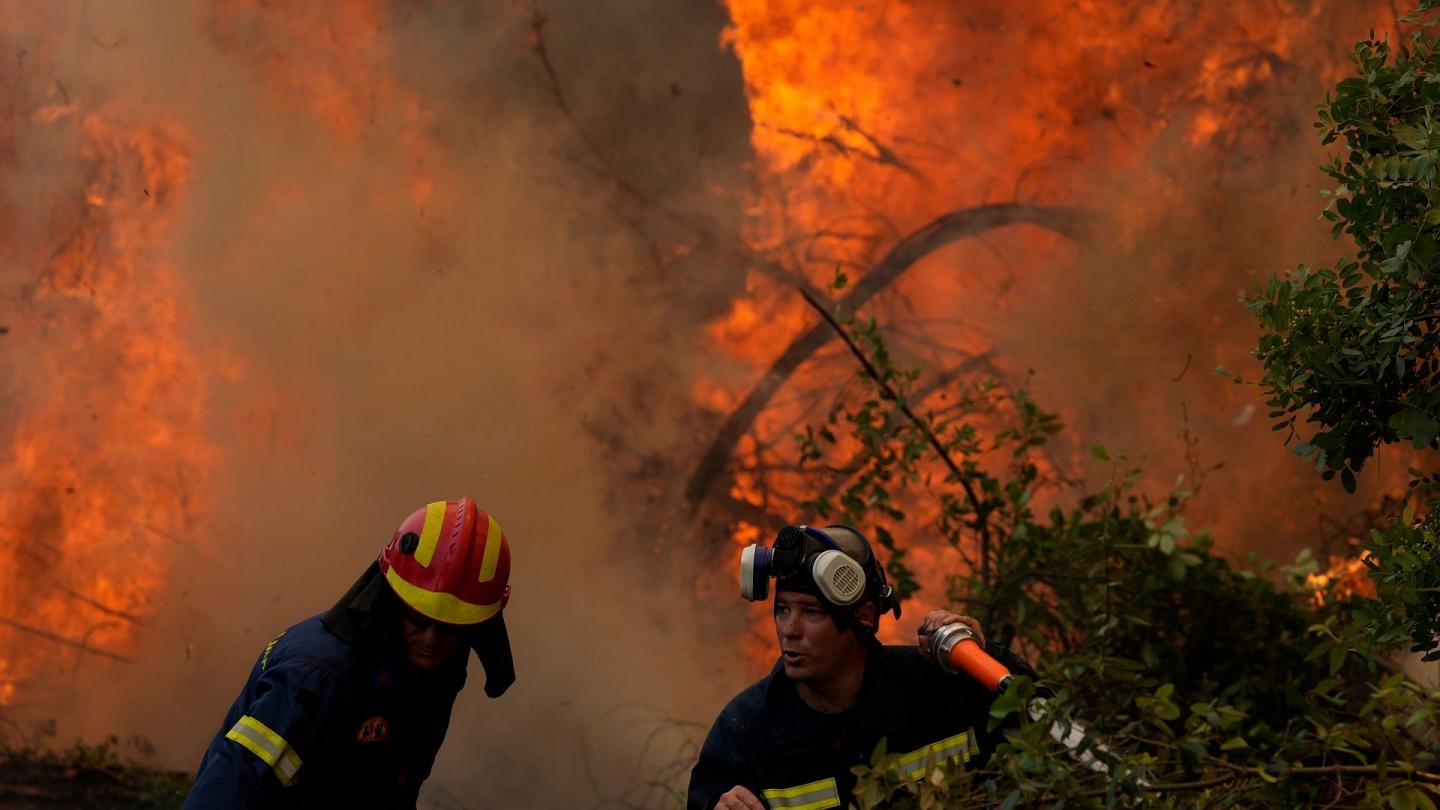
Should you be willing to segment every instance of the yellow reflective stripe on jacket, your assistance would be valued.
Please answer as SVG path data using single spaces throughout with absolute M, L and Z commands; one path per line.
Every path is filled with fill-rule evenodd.
M 971 758 L 977 747 L 971 732 L 967 731 L 931 744 L 901 756 L 899 760 L 900 770 L 911 778 L 921 778 L 933 767 L 955 759 L 967 761 Z
M 786 808 L 790 810 L 820 810 L 839 807 L 841 803 L 836 780 L 831 777 L 823 780 L 788 788 L 763 790 L 763 797 L 770 808 Z
M 282 784 L 288 786 L 293 782 L 301 766 L 301 759 L 283 738 L 254 717 L 246 715 L 242 717 L 226 735 L 227 739 L 232 740 L 249 750 L 268 765 Z

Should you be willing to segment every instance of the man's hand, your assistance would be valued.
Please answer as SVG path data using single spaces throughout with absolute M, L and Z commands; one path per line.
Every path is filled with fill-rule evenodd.
M 945 610 L 935 610 L 926 615 L 917 631 L 919 636 L 918 643 L 921 656 L 927 661 L 932 661 L 929 648 L 930 635 L 944 626 L 955 623 L 963 624 L 973 631 L 981 647 L 985 646 L 986 641 L 979 622 L 972 617 L 964 616 Z
M 737 785 L 722 795 L 715 806 L 715 810 L 766 810 L 765 806 L 754 794 L 744 787 Z

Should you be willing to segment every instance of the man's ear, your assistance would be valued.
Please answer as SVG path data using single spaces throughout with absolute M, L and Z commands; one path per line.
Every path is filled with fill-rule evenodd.
M 874 600 L 868 600 L 856 610 L 856 623 L 867 628 L 872 635 L 878 630 L 878 621 L 879 615 L 878 608 Z

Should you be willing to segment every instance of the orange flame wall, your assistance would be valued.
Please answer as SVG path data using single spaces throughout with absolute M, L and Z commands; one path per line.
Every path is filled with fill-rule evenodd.
M 1106 480 L 1080 448 L 1097 441 L 1147 467 L 1150 492 L 1204 484 L 1189 513 L 1191 523 L 1215 529 L 1223 546 L 1283 556 L 1318 538 L 1319 516 L 1355 509 L 1298 463 L 1268 430 L 1257 392 L 1210 376 L 1220 363 L 1253 375 L 1247 361 L 1256 331 L 1236 297 L 1266 273 L 1335 254 L 1318 215 L 1321 153 L 1312 133 L 1313 106 L 1346 69 L 1348 45 L 1393 16 L 1385 2 L 1199 2 L 875 3 L 726 0 L 733 23 L 724 36 L 742 66 L 752 119 L 757 181 L 744 238 L 751 249 L 797 279 L 825 286 L 840 269 L 854 282 L 898 239 L 944 213 L 999 202 L 1078 206 L 1094 213 L 1096 229 L 1082 245 L 1034 226 L 996 230 L 952 246 L 911 268 L 859 314 L 879 318 L 901 362 L 938 372 L 976 366 L 960 378 L 993 375 L 1029 386 L 1075 430 L 1049 453 L 1058 478 Z M 731 499 L 781 519 L 809 494 L 792 474 L 795 426 L 820 418 L 830 395 L 855 369 L 849 356 L 821 354 L 797 370 L 738 446 L 739 469 L 728 488 Z M 745 293 L 707 330 L 721 365 L 695 387 L 696 400 L 724 414 L 793 338 L 816 322 L 790 282 L 772 269 L 751 271 Z M 927 543 L 927 515 L 893 528 L 915 550 L 910 563 L 930 573 L 912 616 L 943 601 L 943 573 L 962 564 L 952 551 Z M 1373 486 L 1382 487 L 1394 471 L 1381 467 Z
M 36 85 L 19 82 L 0 86 L 7 99 L 3 133 L 17 164 L 26 159 L 78 167 L 78 177 L 58 191 L 36 182 L 27 198 L 9 200 L 13 220 L 35 229 L 4 234 L 6 318 L 4 340 L 10 362 L 3 380 L 5 452 L 0 458 L 0 682 L 0 706 L 15 698 L 19 687 L 42 693 L 59 689 L 88 657 L 123 659 L 130 654 L 137 629 L 149 620 L 176 544 L 187 545 L 208 511 L 210 481 L 220 456 L 204 435 L 209 378 L 226 371 L 226 359 L 200 355 L 188 342 L 187 287 L 158 253 L 186 194 L 191 152 L 185 134 L 170 122 L 137 120 L 121 109 L 91 108 L 69 101 L 61 84 L 36 93 Z

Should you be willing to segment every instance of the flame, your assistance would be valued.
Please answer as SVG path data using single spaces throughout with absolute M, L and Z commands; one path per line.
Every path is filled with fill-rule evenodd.
M 722 38 L 741 64 L 751 116 L 756 181 L 743 236 L 749 251 L 771 265 L 750 270 L 744 292 L 704 331 L 725 371 L 693 384 L 696 405 L 728 413 L 792 340 L 817 322 L 794 288 L 806 284 L 823 290 L 842 272 L 853 282 L 904 235 L 946 212 L 1002 200 L 1105 207 L 1109 245 L 1122 257 L 1162 238 L 1163 213 L 1195 206 L 1169 166 L 1198 167 L 1200 176 L 1243 173 L 1298 128 L 1308 133 L 1309 106 L 1292 110 L 1278 86 L 1319 86 L 1336 81 L 1346 68 L 1339 30 L 1353 38 L 1391 15 L 1385 4 L 1287 3 L 1283 14 L 1238 2 L 1181 5 L 1138 2 L 918 3 L 857 4 L 838 0 L 725 0 L 732 21 Z M 868 304 L 925 324 L 907 344 L 889 337 L 903 364 L 939 366 L 936 343 L 976 367 L 960 380 L 1021 371 L 987 359 L 1011 309 L 1044 296 L 1045 270 L 1072 260 L 1076 249 L 1058 235 L 1029 228 L 993 237 L 1004 241 L 1006 282 L 981 290 L 972 266 L 995 266 L 984 246 L 956 245 L 892 284 L 890 301 Z M 847 357 L 831 362 L 817 355 L 793 373 L 735 448 L 728 506 L 750 522 L 733 524 L 732 549 L 749 541 L 757 522 L 808 520 L 800 508 L 814 482 L 799 473 L 791 435 L 802 425 L 816 423 L 856 370 Z M 907 622 L 947 603 L 944 572 L 967 571 L 973 552 L 928 540 L 936 515 L 918 501 L 900 528 L 924 588 L 906 610 Z M 1098 201 L 1092 191 L 1101 175 L 1131 178 L 1123 193 Z M 1120 390 L 1109 405 L 1158 421 L 1152 402 L 1132 401 Z M 1251 281 L 1217 274 L 1205 281 L 1229 299 Z M 1234 358 L 1248 355 L 1251 335 L 1217 336 Z M 1078 448 L 1067 458 L 1037 459 L 1048 475 L 1059 465 L 1078 466 Z M 1085 416 L 1060 404 L 1067 423 L 1085 425 Z M 769 647 L 751 657 L 759 668 L 774 657 Z M 1239 409 L 1222 391 L 1211 407 Z M 980 295 L 993 306 L 961 308 Z M 851 448 L 842 440 L 834 456 L 842 461 Z M 998 403 L 983 419 L 1004 419 Z M 892 625 L 886 638 L 909 637 Z
M 252 66 L 277 105 L 290 113 L 304 112 L 322 126 L 340 156 L 354 156 L 360 146 L 394 132 L 400 142 L 409 177 L 403 182 L 404 198 L 421 217 L 431 209 L 438 194 L 457 191 L 431 165 L 437 144 L 431 134 L 438 112 L 433 102 L 405 88 L 396 80 L 390 39 L 386 34 L 392 22 L 391 4 L 369 0 L 359 0 L 335 6 L 300 3 L 275 3 L 262 0 L 212 0 L 210 32 L 222 50 L 236 54 Z M 379 181 L 372 192 L 372 200 L 386 207 L 395 196 L 386 182 Z
M 1372 598 L 1376 595 L 1375 583 L 1369 576 L 1366 561 L 1373 556 L 1369 551 L 1362 550 L 1359 556 L 1330 555 L 1330 565 L 1325 571 L 1306 575 L 1304 586 L 1310 593 L 1310 598 L 1316 606 L 1322 606 L 1331 600 L 1342 602 L 1356 595 Z
M 288 109 L 309 111 L 335 138 L 350 144 L 358 142 L 395 89 L 389 76 L 375 67 L 389 58 L 387 42 L 383 35 L 389 16 L 380 3 L 362 0 L 331 8 L 303 4 L 258 2 L 250 0 L 214 0 L 211 6 L 211 33 L 222 48 L 240 52 L 261 74 L 274 99 Z
M 32 126 L 78 130 L 78 155 L 84 183 L 34 259 L 34 282 L 27 286 L 8 339 L 19 352 L 6 384 L 12 405 L 4 423 L 10 449 L 0 463 L 0 706 L 11 702 L 29 686 L 53 686 L 57 675 L 90 658 L 126 659 L 164 584 L 175 543 L 190 543 L 208 514 L 209 488 L 220 454 L 205 436 L 208 380 L 235 367 L 218 355 L 202 356 L 187 339 L 189 295 L 177 272 L 159 257 L 187 192 L 191 147 L 187 137 L 173 122 L 133 120 L 117 108 L 83 113 L 78 104 L 49 105 L 29 116 Z
M 20 282 L 19 311 L 4 337 L 24 358 L 4 380 L 17 407 L 0 422 L 11 438 L 0 465 L 0 673 L 0 707 L 20 699 L 29 689 L 52 688 L 81 661 L 128 658 L 167 581 L 173 549 L 206 532 L 213 479 L 223 453 L 205 435 L 205 423 L 216 419 L 207 397 L 213 382 L 245 380 L 245 394 L 223 414 L 238 446 L 251 436 L 270 445 L 295 439 L 266 415 L 304 407 L 256 382 L 246 364 L 211 347 L 197 348 L 188 335 L 193 304 L 182 275 L 164 259 L 176 221 L 184 211 L 194 145 L 183 120 L 143 120 L 121 103 L 102 108 L 69 93 L 43 69 L 47 39 L 39 36 L 18 48 L 21 80 L 0 80 L 0 165 L 17 153 L 10 142 L 23 136 L 63 143 L 70 129 L 77 132 L 78 152 L 67 156 L 85 176 L 66 215 L 46 223 L 48 242 L 13 263 L 39 272 Z M 421 217 L 454 201 L 457 174 L 436 167 L 435 103 L 398 81 L 390 36 L 393 4 L 364 0 L 333 8 L 259 0 L 212 0 L 208 23 L 213 43 L 251 68 L 276 109 L 315 124 L 337 163 L 369 161 L 363 150 L 378 144 L 393 151 L 400 176 L 374 171 L 369 197 L 382 216 L 405 213 Z M 277 184 L 260 204 L 283 209 L 307 192 L 297 184 Z M 19 253 L 22 231 L 0 215 L 0 248 Z M 35 11 L 15 24 L 16 30 L 46 30 L 46 16 Z

